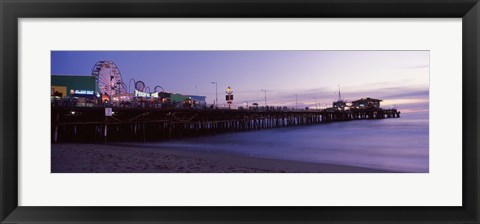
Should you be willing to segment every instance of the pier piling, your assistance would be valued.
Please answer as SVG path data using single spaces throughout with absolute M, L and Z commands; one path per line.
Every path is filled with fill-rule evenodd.
M 98 107 L 69 108 L 61 107 L 52 107 L 52 143 L 63 142 L 96 142 L 101 139 L 104 143 L 118 141 L 137 141 L 141 142 L 166 140 L 209 135 L 215 135 L 223 133 L 249 131 L 264 129 L 281 128 L 304 125 L 308 125 L 344 121 L 368 119 L 400 118 L 400 111 L 393 109 L 385 110 L 381 108 L 330 112 L 322 110 L 283 111 L 269 110 L 264 111 L 258 110 L 205 109 L 201 110 L 187 109 L 154 109 L 132 108 L 114 108 L 115 114 L 111 117 L 105 117 L 104 108 Z

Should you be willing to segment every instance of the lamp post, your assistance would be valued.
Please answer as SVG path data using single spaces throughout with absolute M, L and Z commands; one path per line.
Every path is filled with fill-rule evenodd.
M 215 84 L 216 88 L 216 97 L 214 105 L 215 109 L 217 107 L 218 99 L 218 88 L 216 80 L 215 82 L 211 82 L 211 84 Z
M 318 109 L 317 98 L 318 97 L 313 97 L 315 100 L 315 108 Z
M 261 92 L 262 90 L 265 94 L 265 99 L 264 97 L 265 101 L 265 106 L 267 106 L 267 90 L 261 89 Z

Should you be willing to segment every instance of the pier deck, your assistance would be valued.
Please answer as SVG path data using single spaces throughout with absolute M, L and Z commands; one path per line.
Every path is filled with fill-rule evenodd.
M 400 112 L 395 109 L 389 109 L 373 108 L 331 112 L 323 110 L 247 110 L 225 109 L 157 109 L 135 108 L 113 108 L 113 116 L 105 117 L 105 108 L 101 107 L 52 107 L 51 118 L 51 134 L 53 143 L 62 142 L 100 142 L 123 141 L 137 141 L 141 142 L 165 140 L 208 135 L 213 135 L 230 132 L 251 131 L 256 130 L 333 122 L 366 119 L 400 118 Z

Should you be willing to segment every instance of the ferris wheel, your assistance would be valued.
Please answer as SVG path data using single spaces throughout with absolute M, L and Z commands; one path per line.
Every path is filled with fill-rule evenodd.
M 123 82 L 120 71 L 116 65 L 111 61 L 98 61 L 94 66 L 92 70 L 92 76 L 96 77 L 100 90 L 102 95 L 106 94 L 111 97 L 116 96 L 127 94 L 127 90 L 126 86 Z

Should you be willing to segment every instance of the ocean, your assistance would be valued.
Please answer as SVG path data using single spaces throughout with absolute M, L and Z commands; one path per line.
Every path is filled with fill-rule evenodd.
M 370 120 L 361 120 L 327 123 L 305 126 L 272 129 L 247 132 L 228 133 L 219 135 L 152 143 L 146 143 L 150 146 L 174 148 L 180 150 L 194 150 L 225 153 L 252 157 L 298 161 L 364 167 L 396 172 L 429 173 L 429 136 L 428 113 L 424 114 L 402 114 L 401 118 Z

